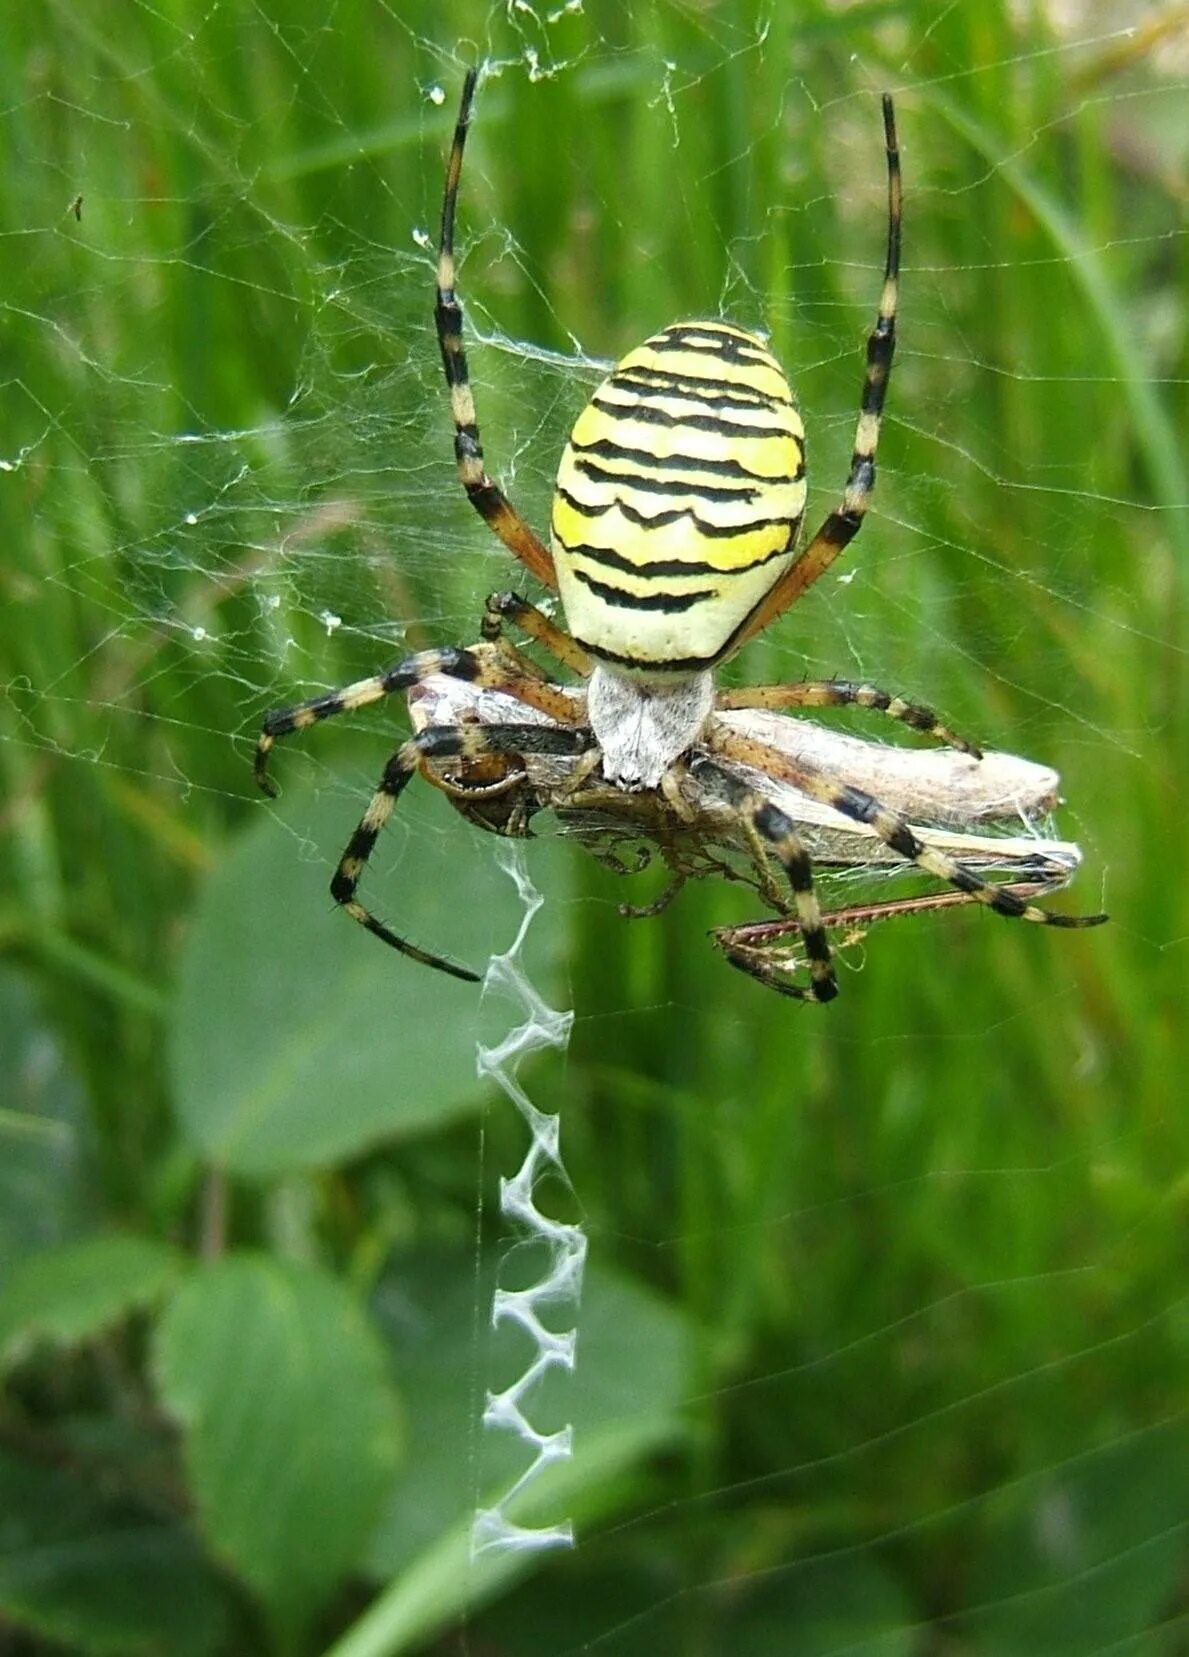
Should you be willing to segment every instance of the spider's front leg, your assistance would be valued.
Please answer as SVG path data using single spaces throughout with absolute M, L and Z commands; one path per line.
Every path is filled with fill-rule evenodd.
M 691 762 L 691 768 L 699 778 L 707 778 L 735 810 L 746 839 L 756 834 L 773 849 L 788 878 L 810 975 L 810 984 L 801 987 L 754 970 L 745 954 L 724 950 L 731 963 L 794 999 L 823 1003 L 836 998 L 838 989 L 829 943 L 813 881 L 811 860 L 791 818 L 712 759 L 700 756 Z
M 433 675 L 444 675 L 487 689 L 503 691 L 564 725 L 572 726 L 577 712 L 573 699 L 555 687 L 521 671 L 503 659 L 493 645 L 483 644 L 469 648 L 447 647 L 421 652 L 378 674 L 322 696 L 267 714 L 257 744 L 254 766 L 256 783 L 268 795 L 275 796 L 276 788 L 268 774 L 268 759 L 277 739 L 343 713 L 365 707 L 393 693 L 408 690 Z
M 1050 912 L 1024 899 L 1006 886 L 994 886 L 971 868 L 918 838 L 904 817 L 865 791 L 835 776 L 809 768 L 772 747 L 738 734 L 720 723 L 710 721 L 703 738 L 715 754 L 760 771 L 789 784 L 812 799 L 869 828 L 899 856 L 1002 915 L 1053 927 L 1080 928 L 1103 924 L 1107 915 L 1071 916 Z
M 358 901 L 356 891 L 374 846 L 409 781 L 427 762 L 455 758 L 465 762 L 480 762 L 485 756 L 534 754 L 581 755 L 594 741 L 588 730 L 551 728 L 537 725 L 431 726 L 406 742 L 387 762 L 378 786 L 338 864 L 330 888 L 332 897 L 352 918 L 390 946 L 415 960 L 466 981 L 478 982 L 479 975 L 440 956 L 428 952 L 396 934 Z

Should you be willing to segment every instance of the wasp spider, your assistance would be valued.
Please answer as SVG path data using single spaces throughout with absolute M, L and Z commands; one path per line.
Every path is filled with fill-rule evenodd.
M 421 772 L 476 817 L 523 781 L 529 763 L 548 755 L 571 761 L 565 797 L 576 810 L 588 794 L 606 810 L 609 797 L 629 819 L 639 806 L 679 834 L 695 796 L 711 792 L 734 823 L 737 845 L 784 873 L 787 898 L 765 881 L 765 897 L 793 917 L 808 972 L 803 986 L 758 970 L 746 939 L 728 952 L 733 963 L 798 998 L 824 1002 L 837 995 L 837 982 L 808 852 L 796 820 L 739 772 L 786 785 L 871 831 L 896 855 L 1002 915 L 1053 926 L 1091 925 L 1105 918 L 1051 914 L 1009 887 L 994 884 L 914 832 L 904 815 L 853 782 L 752 736 L 721 715 L 730 711 L 856 706 L 875 709 L 978 760 L 979 752 L 942 726 L 929 710 L 864 683 L 833 680 L 716 691 L 713 670 L 777 618 L 823 575 L 860 529 L 872 498 L 880 422 L 894 351 L 901 225 L 900 169 L 892 100 L 882 98 L 888 185 L 887 257 L 877 318 L 870 339 L 852 462 L 840 503 L 800 552 L 796 548 L 806 497 L 804 432 L 787 379 L 759 336 L 722 320 L 677 321 L 624 357 L 579 415 L 560 462 L 548 547 L 535 535 L 485 468 L 455 289 L 454 226 L 458 190 L 477 72 L 466 77 L 446 175 L 436 285 L 436 326 L 453 415 L 458 476 L 472 506 L 534 577 L 560 597 L 568 632 L 521 596 L 503 592 L 488 599 L 479 644 L 420 652 L 366 681 L 267 716 L 256 752 L 256 779 L 271 793 L 266 764 L 276 738 L 443 675 L 509 698 L 523 719 L 438 724 L 422 728 L 392 756 L 333 876 L 331 895 L 360 924 L 412 959 L 473 982 L 477 975 L 402 938 L 363 906 L 356 891 L 373 846 L 410 779 Z M 510 622 L 578 680 L 578 687 L 553 682 L 504 635 Z M 503 819 L 503 832 L 527 832 L 521 817 Z

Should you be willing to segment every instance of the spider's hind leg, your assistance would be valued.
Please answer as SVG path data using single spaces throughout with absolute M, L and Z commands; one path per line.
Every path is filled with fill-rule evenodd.
M 454 233 L 457 197 L 478 72 L 473 68 L 466 73 L 447 169 L 443 198 L 436 282 L 435 323 L 455 431 L 455 454 L 459 479 L 472 505 L 489 527 L 544 585 L 556 590 L 557 578 L 551 554 L 487 472 L 463 340 L 463 314 L 455 289 Z
M 892 97 L 885 93 L 882 103 L 887 168 L 888 212 L 884 278 L 875 325 L 867 340 L 865 372 L 850 468 L 841 501 L 789 567 L 757 605 L 733 640 L 736 648 L 767 628 L 825 573 L 858 532 L 869 509 L 875 483 L 877 451 L 885 400 L 894 356 L 899 291 L 902 197 L 900 162 Z

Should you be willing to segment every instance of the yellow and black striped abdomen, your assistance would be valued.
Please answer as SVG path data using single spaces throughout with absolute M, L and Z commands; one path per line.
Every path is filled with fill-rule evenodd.
M 560 465 L 552 518 L 553 553 L 567 622 L 574 637 L 597 657 L 643 674 L 697 670 L 711 665 L 725 653 L 735 632 L 792 559 L 805 499 L 803 429 L 784 373 L 758 337 L 723 321 L 674 323 L 624 358 L 598 389 L 574 426 Z

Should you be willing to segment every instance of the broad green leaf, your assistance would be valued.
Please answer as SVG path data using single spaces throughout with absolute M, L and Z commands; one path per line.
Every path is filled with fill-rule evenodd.
M 474 1072 L 480 989 L 400 956 L 337 911 L 326 890 L 333 867 L 367 800 L 366 785 L 357 796 L 339 788 L 318 799 L 300 796 L 278 813 L 262 808 L 259 822 L 232 847 L 208 884 L 183 957 L 173 1050 L 177 1106 L 184 1132 L 203 1156 L 243 1175 L 264 1176 L 347 1158 L 383 1138 L 425 1130 L 474 1107 L 482 1094 Z M 427 803 L 413 786 L 374 856 L 360 894 L 375 911 L 416 942 L 482 971 L 490 953 L 510 947 L 523 910 L 511 880 L 494 863 L 498 839 L 470 828 L 440 801 Z M 536 917 L 532 934 L 534 957 L 556 958 L 563 907 L 554 901 Z
M 96 1657 L 213 1657 L 223 1649 L 225 1617 L 222 1589 L 184 1528 L 96 1494 L 96 1480 L 0 1452 L 0 1623 Z
M 530 1452 L 504 1432 L 482 1432 L 477 1421 L 484 1387 L 506 1386 L 525 1366 L 524 1342 L 499 1336 L 475 1345 L 475 1311 L 486 1325 L 492 1286 L 487 1273 L 477 1280 L 471 1258 L 430 1261 L 420 1255 L 394 1267 L 380 1296 L 379 1314 L 392 1340 L 409 1402 L 409 1456 L 368 1556 L 369 1571 L 392 1582 L 365 1616 L 333 1648 L 334 1657 L 373 1657 L 415 1649 L 427 1636 L 535 1566 L 540 1554 L 496 1552 L 469 1558 L 472 1517 L 476 1503 L 493 1504 L 527 1465 Z M 675 1309 L 637 1284 L 589 1270 L 579 1313 L 578 1363 L 574 1375 L 553 1375 L 525 1407 L 534 1426 L 549 1430 L 573 1422 L 574 1459 L 555 1465 L 507 1515 L 517 1523 L 539 1527 L 571 1519 L 578 1528 L 625 1497 L 623 1480 L 646 1456 L 683 1436 L 677 1406 L 689 1388 L 688 1332 Z
M 185 1458 L 199 1525 L 211 1548 L 256 1592 L 279 1636 L 288 1641 L 308 1622 L 357 1559 L 391 1483 L 398 1454 L 397 1408 L 386 1354 L 356 1302 L 321 1271 L 254 1256 L 228 1257 L 194 1276 L 178 1293 L 159 1326 L 154 1363 L 161 1399 L 183 1428 Z
M 124 1317 L 157 1301 L 181 1266 L 181 1257 L 173 1248 L 159 1242 L 130 1235 L 113 1235 L 93 1238 L 29 1257 L 0 1284 L 0 1367 L 9 1366 L 40 1340 L 66 1346 L 89 1339 Z
M 28 990 L 10 971 L 0 975 L 0 1261 L 9 1269 L 25 1254 L 56 1244 L 91 1222 L 92 1198 L 80 1166 L 85 1161 L 81 1145 L 82 1091 L 53 1028 Z

